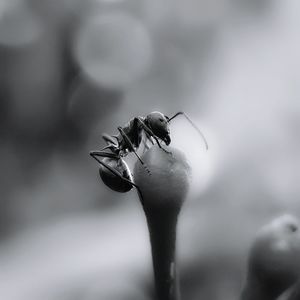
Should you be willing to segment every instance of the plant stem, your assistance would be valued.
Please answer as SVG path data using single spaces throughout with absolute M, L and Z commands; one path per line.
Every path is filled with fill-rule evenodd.
M 178 281 L 178 274 L 176 268 L 176 235 L 177 219 L 186 196 L 189 186 L 189 175 L 190 169 L 183 154 L 178 150 L 167 146 L 165 150 L 153 145 L 142 157 L 142 159 L 150 172 L 145 171 L 145 167 L 138 163 L 135 166 L 134 175 L 135 181 L 139 188 L 140 192 L 140 199 L 146 216 L 150 237 L 154 274 L 155 283 L 158 300 L 180 300 L 180 291 Z
M 165 210 L 163 211 L 149 211 L 145 210 L 150 236 L 153 263 L 155 284 L 158 300 L 180 300 L 178 277 L 176 266 L 176 229 L 178 212 L 174 211 L 170 212 Z

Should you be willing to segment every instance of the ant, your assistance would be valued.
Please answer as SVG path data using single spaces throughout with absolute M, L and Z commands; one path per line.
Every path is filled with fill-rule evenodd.
M 179 112 L 170 118 L 160 112 L 150 112 L 146 117 L 137 116 L 133 118 L 123 127 L 118 127 L 119 135 L 113 135 L 103 134 L 102 137 L 107 145 L 99 151 L 91 151 L 90 155 L 99 162 L 101 166 L 99 170 L 100 176 L 104 183 L 110 188 L 115 191 L 123 193 L 130 191 L 134 186 L 141 195 L 141 193 L 137 185 L 133 182 L 133 178 L 129 168 L 124 159 L 122 158 L 133 152 L 141 164 L 144 165 L 148 173 L 151 174 L 141 158 L 136 151 L 142 142 L 143 132 L 147 139 L 145 145 L 146 148 L 148 139 L 154 146 L 154 140 L 160 148 L 169 153 L 169 152 L 162 147 L 161 142 L 162 140 L 168 146 L 171 142 L 169 124 L 171 120 L 182 114 L 187 120 L 196 130 L 200 135 L 205 143 L 206 149 L 208 149 L 208 145 L 204 136 L 198 128 L 184 112 Z M 103 157 L 102 161 L 97 157 Z

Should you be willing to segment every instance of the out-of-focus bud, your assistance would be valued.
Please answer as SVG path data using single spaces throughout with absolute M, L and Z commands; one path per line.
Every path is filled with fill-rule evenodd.
M 258 234 L 254 242 L 250 252 L 248 266 L 248 277 L 242 298 L 243 300 L 266 299 L 274 299 L 280 295 L 285 290 L 295 283 L 300 273 L 300 263 L 299 259 L 300 253 L 300 245 L 299 222 L 295 217 L 289 215 L 285 215 L 276 219 L 261 229 Z

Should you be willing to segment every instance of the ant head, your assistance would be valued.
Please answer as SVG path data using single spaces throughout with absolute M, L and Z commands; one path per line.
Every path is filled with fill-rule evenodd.
M 170 135 L 170 131 L 168 121 L 169 118 L 160 112 L 150 112 L 152 113 L 148 114 L 145 120 L 147 124 L 153 132 L 155 136 L 163 140 L 166 144 L 167 145 L 169 145 L 171 141 Z

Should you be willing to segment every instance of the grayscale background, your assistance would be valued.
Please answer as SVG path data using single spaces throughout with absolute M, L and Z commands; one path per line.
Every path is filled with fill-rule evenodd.
M 174 120 L 171 126 L 172 145 L 184 151 L 193 169 L 193 174 L 190 191 L 180 216 L 178 231 L 178 260 L 181 277 L 183 299 L 227 300 L 238 299 L 245 272 L 247 253 L 254 235 L 259 227 L 278 215 L 288 212 L 300 217 L 300 139 L 300 78 L 300 2 L 295 0 L 87 0 L 0 0 L 0 300 L 150 300 L 153 294 L 151 257 L 146 222 L 136 192 L 122 194 L 111 191 L 100 181 L 97 163 L 88 156 L 89 151 L 103 146 L 101 132 L 113 134 L 131 118 L 157 110 L 169 115 L 181 110 L 186 111 L 206 135 L 210 149 L 206 152 L 202 141 L 183 118 Z M 133 157 L 129 157 L 129 166 L 133 166 Z

